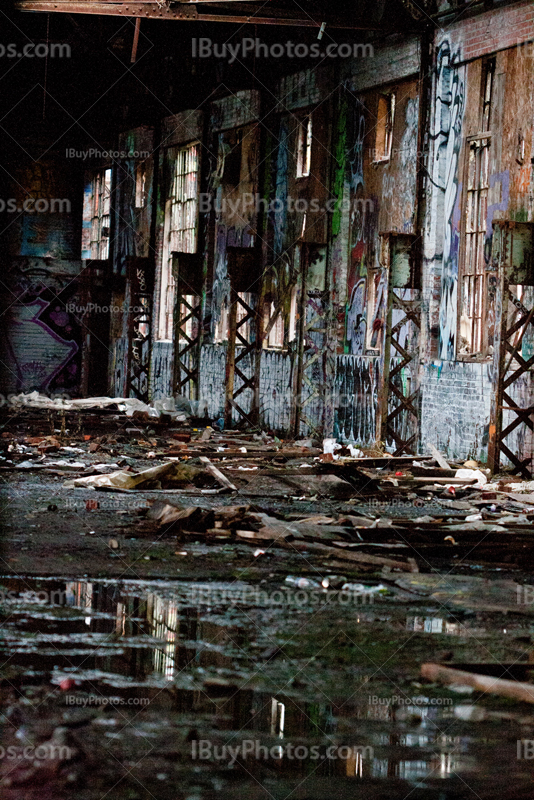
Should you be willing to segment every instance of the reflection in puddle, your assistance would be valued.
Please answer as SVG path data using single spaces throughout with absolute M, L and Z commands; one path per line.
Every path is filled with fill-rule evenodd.
M 472 626 L 455 621 L 450 621 L 441 617 L 431 616 L 426 617 L 420 616 L 408 616 L 406 620 L 406 630 L 419 632 L 465 636 L 469 635 L 474 636 L 486 633 L 486 628 Z
M 9 617 L 4 624 L 0 649 L 12 654 L 14 662 L 57 684 L 66 673 L 78 680 L 77 691 L 140 691 L 169 711 L 209 718 L 219 732 L 240 732 L 230 741 L 252 736 L 269 751 L 269 767 L 285 773 L 363 778 L 417 780 L 430 776 L 443 778 L 475 768 L 468 751 L 473 739 L 447 732 L 456 722 L 452 704 L 434 704 L 422 695 L 409 703 L 379 701 L 369 693 L 351 698 L 351 704 L 319 703 L 247 687 L 249 678 L 235 680 L 236 673 L 251 676 L 261 671 L 254 654 L 262 630 L 257 620 L 246 629 L 248 613 L 234 606 L 191 604 L 191 585 L 167 582 L 149 584 L 140 581 L 40 581 L 35 587 L 27 580 L 5 579 Z M 442 618 L 413 616 L 406 621 L 407 630 L 460 635 L 474 630 Z M 249 772 L 262 767 L 245 752 L 237 761 Z M 29 585 L 38 593 L 33 599 L 27 594 Z M 294 757 L 300 745 L 302 757 Z

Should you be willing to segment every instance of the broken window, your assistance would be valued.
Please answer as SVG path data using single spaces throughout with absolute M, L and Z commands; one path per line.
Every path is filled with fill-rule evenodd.
M 487 215 L 490 172 L 490 156 L 491 136 L 489 131 L 494 68 L 495 63 L 493 59 L 484 64 L 482 75 L 480 122 L 482 133 L 468 139 L 465 202 L 463 222 L 464 226 L 460 294 L 459 354 L 468 355 L 486 355 L 490 344 L 486 323 L 488 312 L 490 289 L 490 271 L 489 250 L 485 242 L 492 232 L 487 230 Z
M 390 160 L 393 137 L 393 130 L 395 111 L 395 93 L 381 93 L 378 98 L 378 103 L 374 157 L 375 162 Z
M 174 148 L 169 153 L 171 167 L 170 186 L 165 208 L 164 241 L 160 290 L 160 300 L 158 326 L 158 340 L 173 340 L 173 319 L 176 288 L 172 268 L 172 252 L 195 253 L 197 248 L 199 170 L 199 144 L 195 143 L 186 147 Z
M 111 168 L 99 170 L 95 173 L 91 182 L 90 219 L 90 259 L 95 260 L 105 260 L 109 258 L 110 220 L 111 185 Z
M 312 114 L 310 113 L 298 122 L 297 147 L 296 172 L 296 177 L 306 177 L 310 175 L 311 165 L 312 131 Z
M 135 165 L 135 208 L 143 208 L 146 204 L 146 162 L 141 162 Z
M 266 349 L 282 349 L 284 345 L 284 324 L 282 311 L 281 309 L 274 320 L 268 335 L 263 338 L 263 347 Z M 275 303 L 268 301 L 264 303 L 264 331 L 267 331 L 270 323 L 274 316 L 276 309 Z

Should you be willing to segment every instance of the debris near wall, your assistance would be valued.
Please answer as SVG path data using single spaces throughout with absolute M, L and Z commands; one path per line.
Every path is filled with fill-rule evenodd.
M 9 404 L 15 408 L 24 408 L 47 409 L 54 411 L 80 411 L 90 409 L 108 409 L 113 407 L 131 417 L 136 414 L 145 414 L 149 417 L 157 418 L 165 414 L 176 421 L 184 421 L 193 416 L 202 415 L 207 404 L 203 401 L 191 401 L 181 396 L 160 398 L 149 405 L 136 398 L 108 397 L 93 397 L 77 399 L 72 399 L 64 397 L 49 397 L 33 390 L 33 392 L 9 396 Z
M 313 440 L 283 441 L 265 433 L 226 431 L 143 418 L 134 426 L 126 413 L 119 415 L 100 409 L 100 434 L 84 432 L 94 424 L 92 410 L 70 416 L 70 422 L 45 434 L 49 411 L 39 410 L 42 435 L 22 435 L 24 415 L 38 411 L 25 409 L 0 437 L 0 471 L 38 471 L 67 479 L 63 488 L 122 494 L 150 493 L 138 535 L 163 535 L 184 540 L 252 546 L 261 552 L 274 548 L 342 564 L 351 564 L 365 571 L 428 571 L 429 567 L 474 564 L 509 570 L 534 563 L 534 494 L 531 483 L 519 483 L 512 477 L 502 477 L 490 483 L 488 472 L 473 461 L 463 465 L 446 462 L 441 454 L 393 457 L 383 452 L 367 457 L 363 452 Z M 201 507 L 210 497 L 215 506 L 209 511 Z

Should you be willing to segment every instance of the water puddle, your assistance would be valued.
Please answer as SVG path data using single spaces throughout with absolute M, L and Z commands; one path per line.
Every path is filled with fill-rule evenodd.
M 271 780 L 306 781 L 310 797 L 326 792 L 324 781 L 366 781 L 370 797 L 380 797 L 384 782 L 410 784 L 415 797 L 458 798 L 458 786 L 466 781 L 483 797 L 486 777 L 497 772 L 522 782 L 531 762 L 518 758 L 517 741 L 525 739 L 534 722 L 534 710 L 498 709 L 473 703 L 472 698 L 419 684 L 415 669 L 430 637 L 457 641 L 483 652 L 489 636 L 502 635 L 500 618 L 438 616 L 438 609 L 404 607 L 386 599 L 350 605 L 305 602 L 291 606 L 265 601 L 288 587 L 272 586 L 269 594 L 242 582 L 198 584 L 163 581 L 72 580 L 8 577 L 1 579 L 3 625 L 0 630 L 1 670 L 13 692 L 13 704 L 23 698 L 27 713 L 39 703 L 40 714 L 61 715 L 64 724 L 80 725 L 90 749 L 104 746 L 136 764 L 139 747 L 149 741 L 153 749 L 147 763 L 164 758 L 162 786 L 172 780 L 175 768 L 192 781 L 236 780 L 258 783 L 273 796 Z M 331 797 L 346 795 L 335 783 L 328 790 Z M 397 651 L 406 643 L 405 662 L 398 661 Z M 351 627 L 341 633 L 338 624 L 350 618 Z M 524 633 L 518 622 L 510 633 Z M 163 788 L 157 797 L 168 797 Z

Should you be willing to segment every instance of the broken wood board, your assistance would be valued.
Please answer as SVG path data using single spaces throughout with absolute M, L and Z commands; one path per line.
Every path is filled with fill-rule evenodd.
M 434 458 L 440 467 L 443 469 L 449 470 L 450 466 L 445 458 L 437 449 L 434 445 L 430 444 L 429 448 Z
M 167 527 L 171 524 L 174 532 L 200 530 L 213 526 L 214 515 L 212 511 L 204 511 L 197 506 L 183 508 L 179 508 L 164 501 L 156 501 L 149 510 L 147 514 L 147 519 L 157 521 L 160 527 Z
M 225 488 L 233 492 L 238 492 L 237 488 L 216 466 L 211 463 L 210 459 L 205 456 L 201 456 L 199 459 L 202 464 L 204 464 L 206 468 L 221 485 Z
M 534 703 L 534 684 L 523 682 L 503 679 L 478 673 L 474 673 L 429 662 L 422 665 L 421 670 L 421 677 L 434 683 L 438 683 L 449 686 L 469 686 L 477 691 L 509 698 L 521 702 Z

